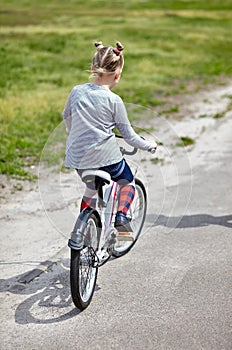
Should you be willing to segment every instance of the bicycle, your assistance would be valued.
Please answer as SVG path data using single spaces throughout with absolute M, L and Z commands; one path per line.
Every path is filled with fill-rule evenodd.
M 114 221 L 118 205 L 119 185 L 115 182 L 111 180 L 110 174 L 101 170 L 85 170 L 82 175 L 82 180 L 84 183 L 93 182 L 98 193 L 97 205 L 96 209 L 89 207 L 85 208 L 79 215 L 76 222 L 70 238 L 67 244 L 71 250 L 70 269 L 70 278 L 71 294 L 74 305 L 82 311 L 90 304 L 94 293 L 98 272 L 98 268 L 103 265 L 112 257 L 118 258 L 128 253 L 137 241 L 143 227 L 145 219 L 147 207 L 147 196 L 145 187 L 141 180 L 135 178 L 135 185 L 136 189 L 134 199 L 127 215 L 130 219 L 130 224 L 133 230 L 133 237 L 129 240 L 125 240 L 117 237 L 117 231 L 114 226 Z M 128 151 L 122 147 L 119 147 L 123 155 L 134 155 L 137 151 L 136 147 L 132 151 Z

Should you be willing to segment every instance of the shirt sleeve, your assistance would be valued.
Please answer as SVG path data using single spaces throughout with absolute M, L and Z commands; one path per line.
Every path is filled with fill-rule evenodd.
M 140 137 L 134 130 L 132 127 L 128 118 L 126 109 L 124 104 L 120 97 L 118 97 L 118 101 L 115 104 L 114 112 L 115 114 L 115 120 L 116 126 L 126 142 L 133 147 L 138 148 L 144 150 L 149 150 L 153 148 L 153 145 L 149 142 Z
M 67 132 L 70 132 L 71 128 L 72 121 L 71 114 L 71 101 L 72 93 L 74 92 L 71 92 L 68 98 L 64 109 L 62 115 L 66 128 Z

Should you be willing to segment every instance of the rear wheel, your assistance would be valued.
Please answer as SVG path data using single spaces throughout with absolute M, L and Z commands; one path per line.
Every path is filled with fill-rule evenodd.
M 71 249 L 70 279 L 71 289 L 71 295 L 74 303 L 80 310 L 84 310 L 90 303 L 94 292 L 96 283 L 98 270 L 96 257 L 95 253 L 98 247 L 99 239 L 99 228 L 100 226 L 97 218 L 94 213 L 88 213 L 85 222 L 84 229 L 82 229 L 82 233 L 84 238 L 84 245 L 83 249 L 79 250 Z
M 130 224 L 133 230 L 133 241 L 117 241 L 114 246 L 113 251 L 113 256 L 118 257 L 122 256 L 128 252 L 133 246 L 136 242 L 142 230 L 144 223 L 146 215 L 147 205 L 147 197 L 145 188 L 143 184 L 140 180 L 136 179 L 135 180 L 136 190 L 134 199 L 128 213 L 128 217 L 132 218 L 131 219 Z

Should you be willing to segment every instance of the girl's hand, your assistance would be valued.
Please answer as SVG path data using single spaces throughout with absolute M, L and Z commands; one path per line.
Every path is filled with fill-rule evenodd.
M 156 142 L 154 140 L 152 143 L 152 146 L 148 151 L 152 153 L 152 154 L 155 153 L 158 146 Z

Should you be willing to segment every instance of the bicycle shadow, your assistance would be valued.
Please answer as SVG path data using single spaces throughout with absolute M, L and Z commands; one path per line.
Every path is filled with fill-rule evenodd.
M 232 228 L 232 215 L 215 216 L 206 214 L 199 214 L 179 216 L 152 215 L 148 214 L 146 218 L 148 222 L 152 222 L 153 226 L 163 226 L 169 228 L 195 228 L 199 227 L 213 225 L 217 225 Z
M 66 259 L 60 262 L 52 264 L 47 272 L 42 271 L 38 277 L 36 277 L 28 283 L 23 282 L 30 273 L 23 274 L 4 280 L 5 279 L 0 280 L 0 292 L 9 292 L 13 294 L 24 295 L 29 295 L 29 297 L 20 303 L 17 307 L 15 313 L 15 322 L 19 324 L 28 324 L 30 323 L 45 324 L 62 322 L 76 316 L 82 312 L 74 306 L 70 293 L 69 266 L 69 259 Z M 36 273 L 36 269 L 31 271 L 32 272 Z M 100 289 L 97 285 L 96 290 Z

